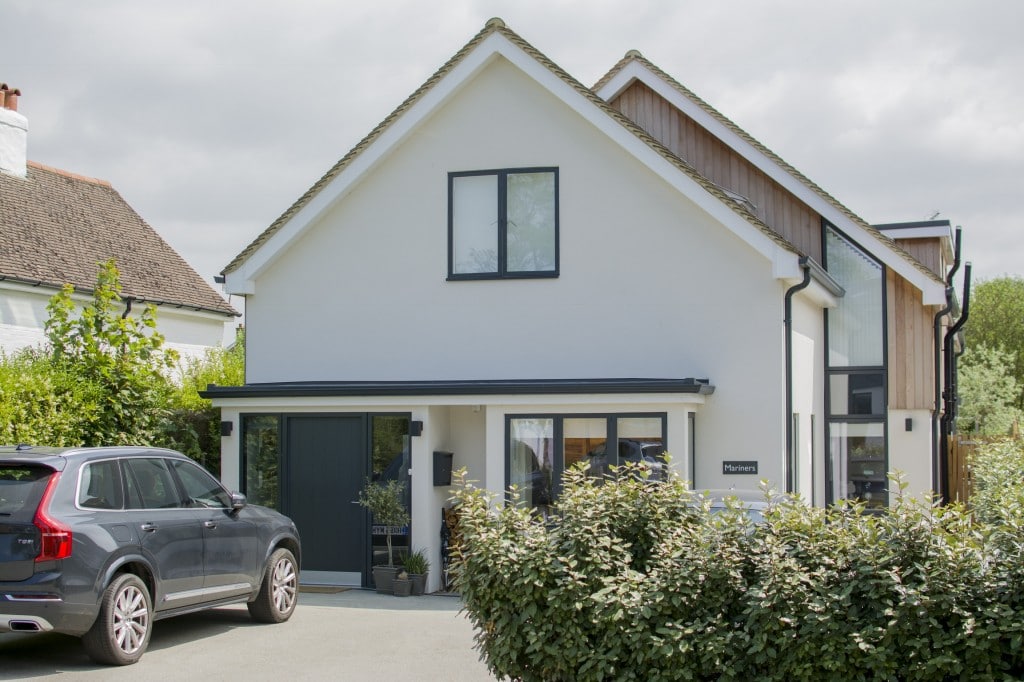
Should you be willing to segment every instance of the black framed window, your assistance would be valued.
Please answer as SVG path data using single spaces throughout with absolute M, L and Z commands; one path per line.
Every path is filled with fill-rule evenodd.
M 449 279 L 479 279 L 557 277 L 559 265 L 558 168 L 531 168 L 453 172 L 448 174 L 448 225 Z
M 241 416 L 242 432 L 242 491 L 246 496 L 248 501 L 280 511 L 280 486 L 281 437 L 282 417 L 278 414 L 250 414 Z
M 885 267 L 829 223 L 824 223 L 825 264 L 828 272 L 847 291 L 835 309 L 826 310 L 827 360 L 827 435 L 829 446 L 826 470 L 829 483 L 826 488 L 827 503 L 842 499 L 862 500 L 871 508 L 888 507 L 887 405 L 886 318 Z
M 652 480 L 663 480 L 667 475 L 667 463 L 665 459 L 667 431 L 667 415 L 663 413 L 625 413 L 615 414 L 507 415 L 506 420 L 506 487 L 516 485 L 522 494 L 521 503 L 545 513 L 561 491 L 561 478 L 566 469 L 575 465 L 582 465 L 595 477 L 608 476 L 611 467 L 631 463 L 642 464 L 648 468 Z

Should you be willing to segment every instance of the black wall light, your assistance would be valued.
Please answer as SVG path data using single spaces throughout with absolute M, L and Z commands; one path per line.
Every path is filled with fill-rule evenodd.
M 220 430 L 221 436 L 231 436 L 233 429 L 233 421 L 221 421 L 220 426 Z
M 423 421 L 411 421 L 409 426 L 411 436 L 421 436 L 423 429 Z

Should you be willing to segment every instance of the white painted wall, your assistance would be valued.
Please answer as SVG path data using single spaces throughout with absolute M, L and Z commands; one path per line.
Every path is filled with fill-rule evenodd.
M 26 347 L 39 345 L 45 342 L 44 328 L 48 317 L 47 304 L 57 290 L 41 287 L 35 287 L 7 282 L 0 282 L 0 351 L 10 354 Z M 195 357 L 202 357 L 207 348 L 222 345 L 227 329 L 233 329 L 237 318 L 210 312 L 157 306 L 157 330 L 165 336 L 167 347 L 176 350 L 183 361 Z M 138 315 L 142 311 L 142 306 L 134 306 L 132 315 Z M 80 304 L 92 299 L 76 296 L 75 300 Z
M 931 414 L 930 410 L 889 410 L 888 427 L 889 471 L 901 471 L 908 485 L 906 494 L 928 500 L 933 489 L 931 459 L 932 435 Z M 912 431 L 906 431 L 906 421 L 909 417 L 912 421 Z M 895 488 L 891 488 L 890 504 L 895 501 Z
M 248 381 L 465 379 L 707 376 L 717 388 L 712 407 L 698 415 L 698 451 L 707 481 L 723 459 L 782 457 L 782 285 L 771 276 L 772 264 L 500 57 L 471 82 L 263 273 L 247 303 Z M 558 279 L 447 282 L 447 172 L 542 165 L 560 167 L 561 275 Z

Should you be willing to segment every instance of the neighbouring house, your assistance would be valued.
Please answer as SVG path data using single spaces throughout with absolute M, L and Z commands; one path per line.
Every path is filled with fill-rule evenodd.
M 90 300 L 100 263 L 113 257 L 120 272 L 123 299 L 129 309 L 149 303 L 157 305 L 157 330 L 166 337 L 167 346 L 178 351 L 183 359 L 199 356 L 225 339 L 225 328 L 240 314 L 138 215 L 110 183 L 36 163 L 27 159 L 27 118 L 16 110 L 20 92 L 0 83 L 0 350 L 7 353 L 43 343 L 48 301 L 66 283 L 74 285 L 78 301 Z
M 940 488 L 939 391 L 935 373 L 955 296 L 944 279 L 954 258 L 948 221 L 874 228 L 638 53 L 630 52 L 591 89 L 582 85 L 495 18 L 225 267 L 226 291 L 244 297 L 247 326 L 247 384 L 206 390 L 223 413 L 222 470 L 226 483 L 293 516 L 304 538 L 303 581 L 366 585 L 384 533 L 354 501 L 365 478 L 407 480 L 412 523 L 401 531 L 406 547 L 425 548 L 439 566 L 450 463 L 495 493 L 515 484 L 540 512 L 557 497 L 565 469 L 582 462 L 596 473 L 615 463 L 645 462 L 656 477 L 669 465 L 697 488 L 756 488 L 762 478 L 819 506 L 850 497 L 881 507 L 891 502 L 885 472 L 900 468 L 914 492 Z M 428 589 L 443 585 L 435 569 Z

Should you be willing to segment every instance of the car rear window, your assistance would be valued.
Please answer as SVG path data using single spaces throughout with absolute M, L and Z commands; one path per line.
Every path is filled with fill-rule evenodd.
M 16 464 L 0 464 L 0 521 L 11 521 L 23 523 L 31 522 L 45 489 L 47 481 L 53 470 L 46 467 Z

